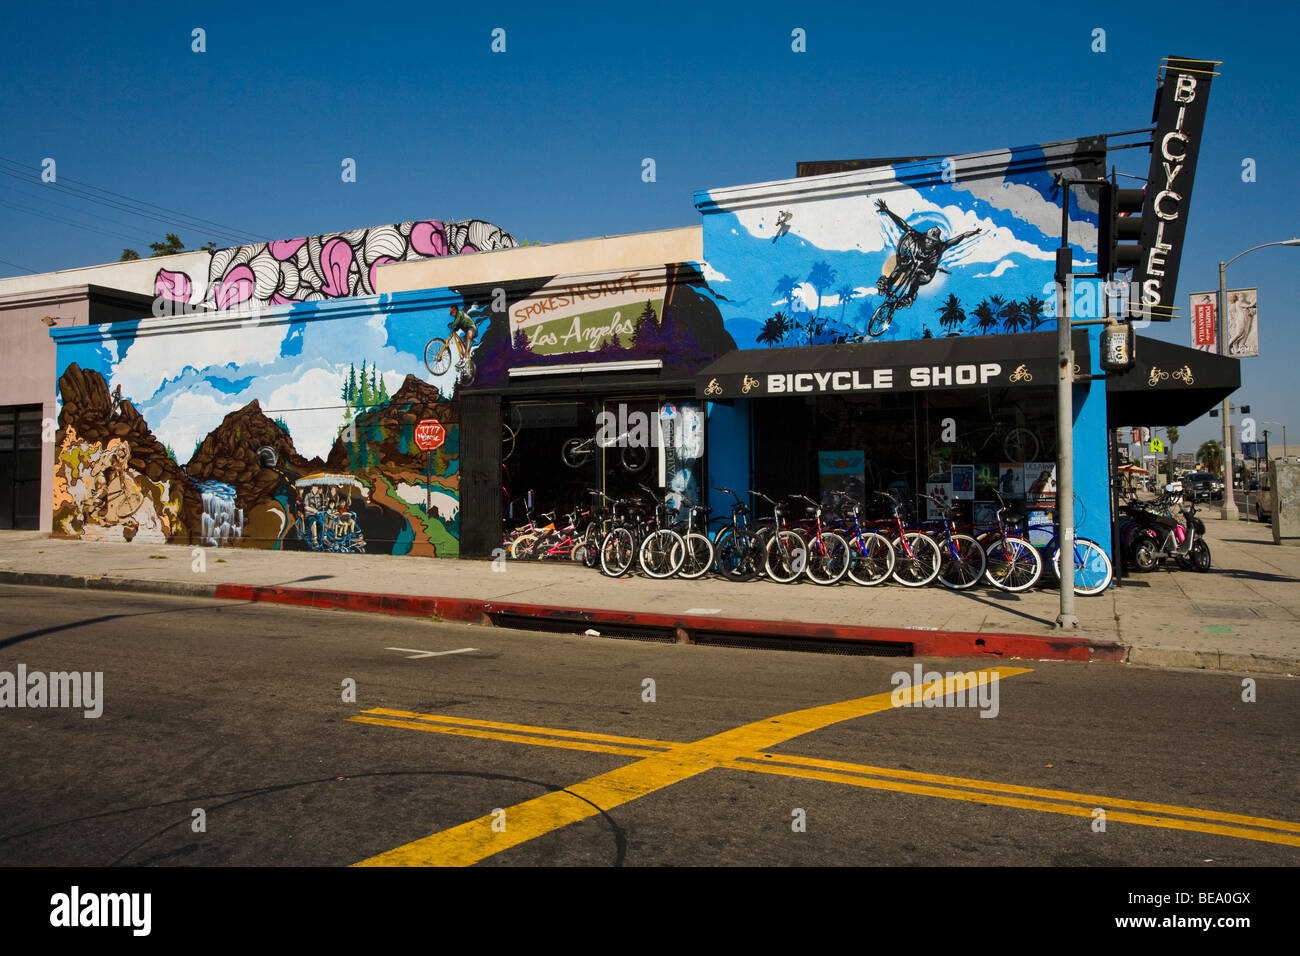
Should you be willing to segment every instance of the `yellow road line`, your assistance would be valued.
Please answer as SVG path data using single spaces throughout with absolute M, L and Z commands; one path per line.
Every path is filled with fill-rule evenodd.
M 492 855 L 596 814 L 600 810 L 608 810 L 716 767 L 718 762 L 700 751 L 715 746 L 753 752 L 842 721 L 872 714 L 920 699 L 922 688 L 912 687 L 910 695 L 886 693 L 801 710 L 738 727 L 698 741 L 687 755 L 677 751 L 651 756 L 554 793 L 529 800 L 504 810 L 505 830 L 492 829 L 499 817 L 489 814 L 361 861 L 358 866 L 470 865 Z M 1025 668 L 993 668 L 975 673 L 979 684 L 1030 671 Z M 963 676 L 945 678 L 943 696 L 967 685 Z
M 812 779 L 867 788 L 1082 817 L 1092 817 L 1092 807 L 1028 799 L 942 787 L 913 784 L 834 773 L 765 765 L 747 765 L 742 769 L 805 779 Z M 1163 816 L 1123 812 L 1109 808 L 1126 801 L 1107 801 L 1103 798 L 1095 805 L 1105 810 L 1107 822 L 1119 822 L 1213 834 L 1236 838 L 1295 846 L 1300 846 L 1300 836 L 1249 829 Z M 1282 821 L 1261 821 L 1271 826 Z
M 1300 833 L 1300 824 L 1288 821 L 1149 802 L 1122 799 L 1101 795 L 1037 788 L 964 778 L 780 754 L 739 754 L 731 769 L 770 772 L 775 763 L 897 779 L 920 781 L 954 787 L 1039 797 L 1051 800 L 1085 803 L 1092 807 L 1129 809 L 1151 813 L 1190 817 Z M 838 782 L 855 782 L 856 780 L 843 779 Z M 815 776 L 811 774 L 791 774 L 797 776 Z M 759 758 L 771 758 L 759 763 Z
M 347 719 L 354 722 L 396 727 L 457 736 L 462 736 L 589 752 L 606 753 L 635 757 L 643 757 L 657 752 L 653 750 L 597 743 L 588 741 L 562 740 L 544 737 L 458 727 L 443 726 L 419 721 L 407 721 L 364 716 L 355 716 Z
M 382 708 L 373 708 L 362 713 L 373 715 L 420 720 L 464 726 L 478 727 L 532 734 L 540 734 L 577 739 L 655 747 L 667 749 L 680 745 L 674 741 L 660 741 L 648 739 L 528 725 L 442 715 L 436 715 Z
M 1099 795 L 1021 786 L 996 782 L 768 752 L 752 753 L 734 749 L 619 737 L 648 747 L 670 748 L 682 760 L 704 761 L 720 768 L 787 775 L 886 790 L 959 799 L 972 799 L 955 795 L 954 791 L 920 787 L 892 786 L 869 778 L 880 777 L 936 784 L 946 788 L 959 788 L 1042 798 L 1053 803 L 1049 805 L 1033 802 L 1019 803 L 993 799 L 978 802 L 1058 812 L 1074 813 L 1059 807 L 1066 802 L 1085 803 L 1088 812 L 1097 807 L 1105 808 L 1110 819 L 1119 819 L 1112 810 L 1133 810 L 1148 814 L 1176 816 L 1300 833 L 1300 824 L 1287 821 Z M 553 739 L 529 735 L 478 730 L 474 728 L 440 726 L 429 722 L 394 720 L 362 715 L 348 719 L 363 723 L 558 748 L 635 757 L 649 756 L 646 749 Z M 1234 830 L 1227 835 L 1243 836 L 1253 831 Z M 810 772 L 818 770 L 833 771 L 828 773 Z

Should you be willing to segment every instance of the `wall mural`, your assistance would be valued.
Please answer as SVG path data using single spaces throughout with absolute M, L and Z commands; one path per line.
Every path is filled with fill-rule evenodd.
M 878 168 L 861 174 L 869 187 L 811 200 L 730 198 L 726 189 L 696 195 L 704 217 L 705 272 L 731 335 L 741 348 L 792 346 L 1034 331 L 1054 321 L 1052 281 L 1061 226 L 1061 193 L 1053 172 L 1077 176 L 1092 172 L 1089 140 L 982 155 L 978 172 L 967 172 L 966 157 L 956 157 L 947 172 L 939 161 Z M 1076 190 L 1069 235 L 1077 270 L 1096 264 L 1097 203 Z
M 379 296 L 345 303 L 305 304 L 263 315 L 257 322 L 186 331 L 173 320 L 154 319 L 58 330 L 59 455 L 55 465 L 54 534 L 69 537 L 271 549 L 456 556 L 460 528 L 459 419 L 452 377 L 430 382 L 421 360 L 429 313 L 398 306 L 390 296 Z M 445 441 L 431 453 L 415 446 L 416 425 L 431 418 L 442 424 Z
M 220 311 L 240 306 L 251 308 L 374 294 L 376 270 L 385 263 L 512 248 L 517 240 L 497 226 L 479 219 L 460 221 L 414 221 L 324 235 L 272 241 L 217 250 L 210 255 L 206 284 L 200 289 L 189 274 L 160 269 L 155 277 L 155 295 L 163 300 Z

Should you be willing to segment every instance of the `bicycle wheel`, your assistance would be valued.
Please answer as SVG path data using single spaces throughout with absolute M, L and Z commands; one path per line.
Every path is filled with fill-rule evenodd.
M 954 534 L 948 542 L 942 539 L 938 541 L 943 559 L 939 577 L 940 584 L 950 589 L 959 590 L 971 587 L 983 577 L 986 566 L 986 559 L 983 549 L 974 538 L 963 534 Z
M 580 438 L 570 438 L 563 443 L 561 451 L 562 462 L 570 468 L 577 469 L 589 460 L 591 453 L 587 448 L 584 440 Z
M 1026 428 L 1016 427 L 1010 430 L 1003 443 L 1003 449 L 1009 462 L 1025 462 L 1038 460 L 1039 442 L 1034 432 Z
M 938 575 L 941 568 L 942 558 L 938 545 L 927 535 L 921 532 L 907 532 L 900 538 L 894 540 L 895 566 L 893 572 L 893 579 L 908 587 L 919 587 L 931 583 Z
M 650 459 L 650 452 L 647 446 L 629 444 L 622 449 L 621 460 L 625 469 L 633 473 L 639 472 L 646 467 Z
M 865 532 L 860 536 L 854 535 L 851 541 L 851 558 L 847 573 L 852 580 L 861 585 L 874 586 L 886 581 L 894 571 L 895 557 L 892 545 L 884 536 L 874 532 Z
M 769 578 L 778 583 L 792 583 L 806 570 L 807 552 L 804 541 L 791 530 L 782 530 L 767 542 L 765 566 Z
M 1110 585 L 1113 574 L 1111 563 L 1104 550 L 1096 542 L 1083 538 L 1076 538 L 1073 546 L 1074 570 L 1074 590 L 1076 594 L 1088 596 L 1100 593 Z M 1054 548 L 1052 559 L 1053 567 L 1059 583 L 1060 577 L 1061 547 Z
M 758 573 L 758 551 L 754 535 L 747 531 L 724 528 L 719 534 L 714 546 L 714 562 L 717 572 L 730 581 L 741 582 L 752 580 Z
M 868 324 L 868 335 L 873 338 L 880 336 L 889 328 L 897 304 L 892 300 L 887 298 L 874 312 Z
M 1021 592 L 1031 587 L 1037 582 L 1042 570 L 1042 560 L 1037 550 L 1026 539 L 1008 536 L 1004 539 L 996 536 L 986 551 L 986 580 L 995 587 L 1011 592 Z
M 600 554 L 601 569 L 607 576 L 620 577 L 627 574 L 636 558 L 636 550 L 634 538 L 630 530 L 625 528 L 615 528 L 606 536 L 601 545 Z
M 683 536 L 684 548 L 684 556 L 678 572 L 679 577 L 689 580 L 698 579 L 708 572 L 714 563 L 714 546 L 704 534 L 693 532 Z
M 530 554 L 538 539 L 537 533 L 525 533 L 516 537 L 510 544 L 508 554 L 513 559 L 521 559 Z
M 583 562 L 589 569 L 598 567 L 600 559 L 600 545 L 602 537 L 599 523 L 593 521 L 588 523 L 583 533 L 582 545 L 583 549 Z
M 517 435 L 517 431 L 513 429 L 507 424 L 503 422 L 502 427 L 502 446 L 503 444 L 502 459 L 503 464 L 509 458 L 513 452 Z
M 837 583 L 847 574 L 851 558 L 851 553 L 847 541 L 837 533 L 830 532 L 821 534 L 820 542 L 814 537 L 807 546 L 807 558 L 804 571 L 810 579 L 821 585 L 831 585 Z
M 681 537 L 677 532 L 666 529 L 660 529 L 650 533 L 642 542 L 639 552 L 639 562 L 642 569 L 649 577 L 660 579 L 670 577 L 680 569 L 684 559 L 685 547 Z
M 436 377 L 444 374 L 450 369 L 452 361 L 451 349 L 447 340 L 442 338 L 434 338 L 427 343 L 424 355 L 424 361 L 431 374 Z
M 467 355 L 465 361 L 465 370 L 460 382 L 467 386 L 473 384 L 477 373 L 477 368 L 472 357 Z

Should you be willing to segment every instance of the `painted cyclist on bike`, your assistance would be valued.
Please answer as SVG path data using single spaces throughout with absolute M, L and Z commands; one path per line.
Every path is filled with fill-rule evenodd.
M 889 217 L 903 233 L 897 244 L 895 265 L 891 275 L 881 277 L 877 284 L 878 292 L 888 296 L 902 292 L 898 307 L 905 308 L 912 304 L 920 287 L 932 281 L 940 266 L 941 258 L 946 251 L 963 241 L 980 233 L 981 229 L 974 229 L 944 241 L 938 227 L 933 227 L 923 233 L 912 227 L 888 208 L 884 200 L 876 200 L 877 209 Z
M 475 319 L 466 312 L 452 305 L 448 310 L 453 319 L 448 325 L 449 331 L 453 334 L 458 331 L 464 332 L 466 355 L 472 352 L 473 343 L 477 333 L 477 327 Z

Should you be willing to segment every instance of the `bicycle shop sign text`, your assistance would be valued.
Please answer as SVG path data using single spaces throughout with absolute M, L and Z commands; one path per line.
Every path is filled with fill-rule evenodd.
M 922 390 L 1001 385 L 1052 384 L 1052 369 L 1039 362 L 1025 362 L 1012 365 L 996 362 L 935 365 L 931 364 L 888 367 L 777 372 L 755 375 L 719 375 L 701 381 L 698 390 L 702 397 L 754 397 L 761 396 Z

